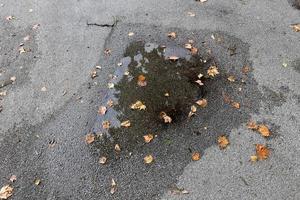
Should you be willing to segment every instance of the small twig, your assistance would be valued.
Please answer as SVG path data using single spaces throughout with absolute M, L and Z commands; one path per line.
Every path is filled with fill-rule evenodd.
M 114 27 L 115 25 L 115 23 L 111 24 L 102 24 L 92 23 L 88 23 L 87 21 L 87 25 L 89 26 L 93 26 L 106 27 Z
M 11 80 L 6 80 L 2 82 L 0 82 L 0 88 L 2 88 L 13 83 L 13 81 Z

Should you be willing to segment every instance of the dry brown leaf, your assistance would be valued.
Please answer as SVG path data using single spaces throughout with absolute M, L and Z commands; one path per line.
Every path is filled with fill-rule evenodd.
M 114 148 L 116 150 L 114 151 L 120 152 L 121 150 L 121 149 L 119 144 L 116 144 Z
M 249 129 L 256 130 L 258 129 L 258 125 L 253 121 L 249 121 L 247 124 L 247 128 Z
M 246 74 L 250 71 L 250 67 L 246 65 L 246 67 L 245 65 L 242 69 L 242 73 Z
M 257 129 L 260 134 L 265 137 L 269 137 L 271 133 L 269 129 L 266 125 L 261 124 L 261 125 L 258 126 L 258 129 Z
M 145 143 L 150 143 L 153 139 L 154 138 L 153 134 L 148 134 L 143 136 Z
M 291 26 L 293 30 L 293 31 L 298 32 L 300 32 L 300 24 L 295 24 L 291 25 Z
M 141 101 L 137 101 L 129 107 L 132 109 L 135 110 L 145 110 L 146 108 L 146 107 Z
M 148 155 L 144 157 L 144 163 L 148 164 L 152 163 L 154 159 L 152 155 Z
M 106 114 L 107 108 L 104 106 L 100 106 L 98 110 L 98 113 L 101 115 L 105 115 Z
M 207 106 L 207 100 L 205 99 L 201 99 L 197 101 L 196 100 L 196 104 L 197 104 L 201 107 L 203 108 Z
M 107 105 L 110 107 L 112 107 L 114 102 L 113 101 L 111 98 L 109 101 L 108 99 Z
M 88 133 L 85 138 L 86 143 L 89 144 L 93 143 L 95 140 L 95 135 L 92 133 Z
M 110 122 L 108 121 L 103 121 L 102 123 L 102 127 L 105 129 L 109 129 L 110 127 Z
M 198 49 L 196 47 L 192 47 L 191 49 L 191 53 L 192 55 L 196 55 L 198 53 Z
M 231 103 L 232 107 L 233 107 L 237 109 L 241 108 L 240 107 L 240 103 L 236 102 L 233 102 Z
M 207 71 L 207 73 L 208 75 L 213 77 L 217 75 L 218 74 L 219 74 L 218 68 L 215 66 L 210 66 Z
M 174 32 L 169 32 L 168 35 L 169 38 L 175 39 L 176 37 L 176 33 Z
M 138 78 L 137 84 L 142 87 L 147 85 L 146 77 L 143 75 L 139 75 Z
M 180 57 L 174 56 L 169 56 L 168 59 L 172 61 L 177 61 L 179 58 Z
M 172 122 L 172 118 L 166 114 L 166 113 L 162 111 L 161 113 L 160 111 L 160 115 L 161 119 L 165 120 L 164 121 L 164 123 L 171 123 Z
M 189 111 L 188 117 L 190 117 L 194 115 L 195 115 L 196 111 L 197 111 L 197 107 L 194 105 L 192 105 L 191 108 L 190 113 Z
M 17 176 L 16 175 L 12 175 L 9 180 L 12 182 L 16 181 L 17 180 Z
M 99 158 L 99 163 L 103 165 L 106 164 L 107 160 L 107 158 L 103 156 Z
M 3 200 L 7 199 L 12 196 L 13 190 L 13 189 L 10 185 L 6 185 L 2 187 L 0 191 L 0 199 L 5 199 Z
M 200 160 L 201 157 L 199 152 L 194 152 L 192 155 L 192 159 L 193 161 L 197 161 Z
M 261 144 L 256 144 L 256 155 L 259 161 L 260 160 L 264 160 L 268 158 L 270 153 L 268 148 L 265 146 Z
M 127 128 L 131 126 L 131 124 L 129 120 L 127 120 L 122 122 L 121 121 L 121 126 Z
M 219 136 L 218 139 L 218 144 L 221 149 L 222 149 L 226 148 L 229 144 L 229 141 L 226 136 Z
M 34 180 L 34 184 L 38 186 L 39 184 L 40 186 L 41 180 L 38 178 L 37 178 Z
M 231 82 L 235 82 L 235 77 L 232 75 L 231 75 L 226 79 Z
M 113 194 L 116 192 L 117 186 L 117 185 L 114 179 L 112 179 L 111 182 L 111 186 L 110 193 Z
M 95 79 L 93 78 L 97 77 L 97 72 L 94 68 L 94 70 L 92 70 L 90 74 L 92 79 Z

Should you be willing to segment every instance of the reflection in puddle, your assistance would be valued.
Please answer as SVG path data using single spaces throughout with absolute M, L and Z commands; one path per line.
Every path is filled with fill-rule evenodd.
M 190 51 L 180 46 L 162 46 L 152 43 L 147 43 L 137 42 L 131 44 L 127 49 L 115 73 L 111 78 L 109 84 L 115 86 L 109 90 L 102 103 L 102 104 L 108 108 L 105 115 L 98 115 L 96 125 L 93 131 L 100 135 L 100 140 L 106 138 L 113 142 L 117 142 L 121 139 L 127 144 L 134 144 L 139 140 L 147 133 L 154 133 L 187 119 L 188 114 L 192 105 L 198 100 L 204 96 L 204 87 L 194 81 L 199 80 L 198 74 L 205 74 L 208 65 L 197 55 L 191 55 Z M 141 101 L 146 106 L 146 110 L 134 110 L 129 107 L 137 101 Z M 162 111 L 172 118 L 172 124 L 168 125 L 163 122 L 161 116 Z M 129 120 L 131 125 L 129 128 L 120 127 L 121 122 Z M 138 84 L 138 77 L 143 77 L 146 86 L 142 86 Z M 179 57 L 177 61 L 172 61 L 168 59 L 171 56 Z M 103 127 L 103 123 L 110 123 L 110 128 Z M 111 108 L 107 103 L 113 101 L 113 105 Z M 200 81 L 205 82 L 205 75 Z

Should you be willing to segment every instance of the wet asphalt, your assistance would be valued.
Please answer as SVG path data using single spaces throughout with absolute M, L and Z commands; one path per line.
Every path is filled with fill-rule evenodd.
M 259 1 L 237 0 L 223 1 L 209 0 L 203 4 L 193 1 L 131 1 L 103 1 L 24 1 L 20 2 L 0 1 L 1 6 L 0 35 L 1 70 L 0 82 L 16 75 L 16 82 L 0 89 L 8 91 L 6 96 L 1 96 L 0 131 L 0 186 L 10 183 L 14 189 L 12 199 L 200 199 L 300 199 L 299 124 L 300 80 L 299 69 L 300 35 L 291 29 L 290 24 L 300 23 L 300 14 L 291 1 Z M 220 75 L 207 82 L 205 97 L 209 100 L 206 109 L 199 109 L 196 116 L 168 125 L 149 126 L 137 133 L 139 139 L 145 132 L 154 131 L 158 136 L 147 146 L 138 140 L 128 140 L 129 129 L 123 135 L 118 132 L 117 139 L 98 141 L 97 145 L 86 145 L 84 136 L 99 127 L 98 107 L 105 102 L 105 96 L 111 92 L 107 87 L 111 74 L 115 73 L 122 58 L 132 43 L 138 41 L 182 47 L 188 39 L 193 39 L 201 55 L 210 49 L 212 61 L 219 67 Z M 246 128 L 246 123 L 250 119 L 267 124 L 274 134 L 266 139 Z M 271 150 L 270 158 L 256 163 L 249 162 L 250 156 L 254 154 L 256 143 L 266 144 Z M 231 144 L 226 149 L 220 150 L 216 143 L 218 135 L 227 135 Z M 241 109 L 236 109 L 224 102 L 224 93 L 241 104 Z M 150 165 L 144 165 L 142 157 L 151 153 L 156 160 Z M 201 153 L 201 161 L 191 162 L 191 155 L 195 150 Z M 170 192 L 174 187 L 183 188 L 190 194 L 174 194 Z M 110 186 L 112 177 L 118 185 L 115 194 L 110 194 Z M 92 80 L 89 73 L 98 65 L 103 67 L 97 71 L 98 76 Z M 102 154 L 108 157 L 107 165 L 102 166 L 97 162 Z M 117 141 L 123 150 L 118 155 L 111 148 Z M 24 48 L 31 51 L 22 54 L 18 52 L 20 43 L 24 43 Z M 169 31 L 177 32 L 177 38 L 173 40 L 167 37 Z M 235 75 L 237 81 L 231 84 L 227 81 L 228 75 Z M 245 75 L 241 70 L 246 65 L 252 69 Z M 10 175 L 17 175 L 17 180 L 13 183 L 9 182 Z M 104 55 L 104 49 L 111 49 L 111 56 Z M 12 14 L 16 19 L 8 21 L 4 18 Z M 33 183 L 36 178 L 42 180 L 38 186 Z M 31 36 L 27 42 L 22 39 L 27 35 Z M 36 24 L 41 24 L 36 30 L 31 28 Z M 196 13 L 194 17 L 189 16 L 188 12 Z M 128 32 L 135 32 L 130 38 Z M 136 121 L 142 124 L 143 118 Z M 127 103 L 126 89 L 124 98 Z M 97 25 L 86 25 L 93 22 Z

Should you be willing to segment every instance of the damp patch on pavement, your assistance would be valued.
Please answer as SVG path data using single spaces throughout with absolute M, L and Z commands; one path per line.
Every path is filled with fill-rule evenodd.
M 111 50 L 111 55 L 103 55 L 99 62 L 103 69 L 100 73 L 108 79 L 106 89 L 99 88 L 100 101 L 98 105 L 107 107 L 105 114 L 99 114 L 95 120 L 95 124 L 89 133 L 95 134 L 95 141 L 91 146 L 91 152 L 95 157 L 96 162 L 101 155 L 107 157 L 107 163 L 99 167 L 104 174 L 115 177 L 122 183 L 116 196 L 123 190 L 134 188 L 143 193 L 136 193 L 136 198 L 152 197 L 159 194 L 165 189 L 174 183 L 184 168 L 191 160 L 192 152 L 200 152 L 201 157 L 205 155 L 205 149 L 217 144 L 217 138 L 222 135 L 229 136 L 232 129 L 244 126 L 251 118 L 251 114 L 258 113 L 262 96 L 258 89 L 257 84 L 251 73 L 252 69 L 249 57 L 249 46 L 241 40 L 223 32 L 212 32 L 208 30 L 185 30 L 173 28 L 166 29 L 159 27 L 146 27 L 139 25 L 119 24 L 107 40 L 105 48 Z M 195 55 L 186 49 L 184 45 L 192 41 L 198 50 Z M 217 66 L 219 73 L 214 77 L 207 76 L 207 70 L 212 66 Z M 162 111 L 175 120 L 170 123 L 164 123 L 159 116 Z M 155 161 L 149 166 L 144 164 L 143 157 L 149 154 L 153 155 Z M 139 100 L 147 108 L 139 110 L 133 110 L 130 106 Z M 143 136 L 150 133 L 155 136 L 151 143 L 145 144 Z M 207 100 L 207 107 L 201 107 L 196 105 L 196 101 L 203 98 Z M 192 104 L 198 106 L 194 116 L 188 117 Z M 144 174 L 144 180 L 135 180 L 137 169 Z M 120 123 L 127 120 L 131 121 L 129 127 L 121 127 Z M 138 84 L 140 74 L 147 85 L 142 86 Z M 166 35 L 170 32 L 176 32 L 176 38 L 170 38 Z M 203 86 L 194 82 L 199 79 L 198 74 L 202 74 L 201 79 Z M 162 177 L 166 177 L 165 181 L 156 182 Z M 112 107 L 107 104 L 111 99 L 113 103 Z M 116 143 L 120 149 L 116 152 L 115 147 Z M 151 188 L 148 193 L 142 189 Z M 128 32 L 133 32 L 134 36 L 129 36 Z M 126 183 L 130 176 L 131 183 Z M 175 55 L 175 60 L 169 59 Z

